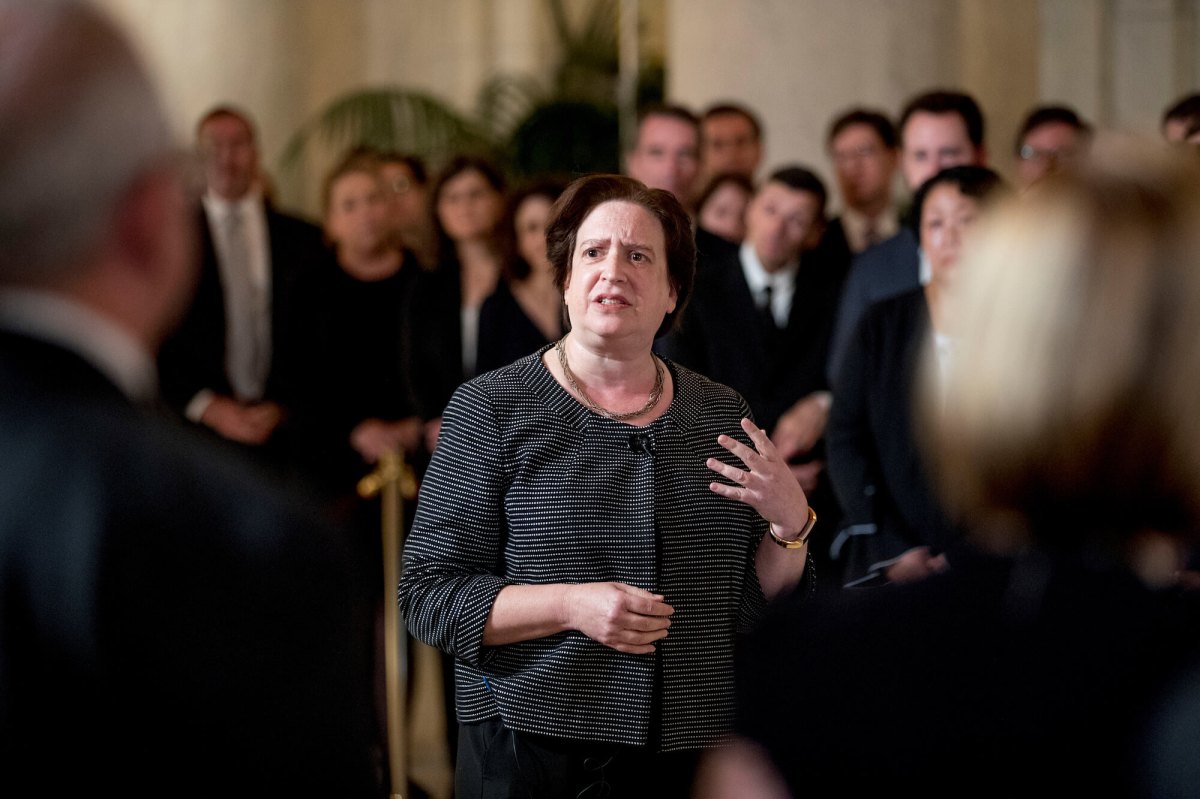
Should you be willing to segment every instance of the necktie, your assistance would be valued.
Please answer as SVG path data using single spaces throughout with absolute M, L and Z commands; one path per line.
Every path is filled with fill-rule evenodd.
M 777 330 L 777 326 L 773 311 L 772 302 L 772 288 L 769 283 L 763 289 L 760 296 L 759 309 L 760 315 L 767 330 L 772 332 Z
M 873 221 L 869 222 L 864 234 L 864 249 L 872 246 L 879 242 L 879 235 Z
M 265 320 L 262 291 L 251 276 L 250 249 L 245 223 L 241 209 L 235 206 L 225 218 L 225 268 L 221 274 L 226 283 L 226 366 L 231 386 L 238 399 L 251 400 L 261 399 L 263 390 L 263 358 L 261 333 Z

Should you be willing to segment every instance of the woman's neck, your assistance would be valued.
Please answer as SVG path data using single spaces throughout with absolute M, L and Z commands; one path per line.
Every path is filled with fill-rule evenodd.
M 490 243 L 484 240 L 473 240 L 458 243 L 455 247 L 460 266 L 462 279 L 462 298 L 464 306 L 473 307 L 480 305 L 496 288 L 500 272 L 500 264 Z
M 924 293 L 929 312 L 932 329 L 935 334 L 946 334 L 948 329 L 946 314 L 948 288 L 936 281 L 932 281 L 924 286 Z
M 339 245 L 337 251 L 339 265 L 348 274 L 361 281 L 376 281 L 385 279 L 397 273 L 403 264 L 403 257 L 400 251 L 385 245 L 375 249 L 366 251 L 350 249 Z
M 656 374 L 656 362 L 650 348 L 645 346 L 613 346 L 609 341 L 599 344 L 588 341 L 582 336 L 572 332 L 565 337 L 564 344 L 569 363 L 574 374 L 585 385 L 645 393 L 653 382 Z
M 649 424 L 667 411 L 673 399 L 673 383 L 665 367 L 645 344 L 625 351 L 607 345 L 598 347 L 572 332 L 560 341 L 563 349 L 561 360 L 557 346 L 543 354 L 543 362 L 560 384 L 584 405 L 595 405 L 610 413 L 622 414 L 645 410 L 622 421 L 635 425 Z M 656 402 L 646 407 L 657 386 L 661 392 Z
M 480 238 L 461 241 L 455 243 L 456 254 L 461 265 L 465 268 L 481 267 L 485 266 L 489 267 L 496 266 L 498 260 L 494 248 L 489 240 Z
M 518 304 L 524 312 L 547 339 L 556 339 L 562 335 L 562 296 L 554 282 L 553 273 L 534 271 L 522 280 L 513 282 L 511 286 L 512 293 Z

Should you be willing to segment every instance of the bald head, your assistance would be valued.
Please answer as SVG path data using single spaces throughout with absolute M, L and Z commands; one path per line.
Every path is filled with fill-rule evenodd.
M 130 189 L 165 160 L 173 148 L 169 128 L 147 76 L 125 40 L 99 12 L 83 3 L 25 0 L 0 0 L 0 285 L 12 283 L 47 284 L 61 279 L 77 268 L 100 239 L 111 235 L 115 212 Z

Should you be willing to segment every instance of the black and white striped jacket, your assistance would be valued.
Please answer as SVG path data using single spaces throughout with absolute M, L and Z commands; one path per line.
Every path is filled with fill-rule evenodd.
M 675 364 L 668 364 L 676 387 L 669 411 L 646 427 L 635 427 L 594 414 L 563 390 L 540 360 L 540 352 L 460 386 L 444 414 L 439 443 L 426 474 L 406 548 L 398 599 L 412 635 L 457 657 L 456 691 L 459 721 L 469 723 L 499 716 L 510 729 L 567 738 L 647 745 L 657 706 L 663 752 L 705 747 L 730 728 L 733 712 L 733 651 L 735 632 L 747 630 L 766 604 L 754 567 L 755 550 L 767 526 L 751 507 L 716 495 L 707 487 L 715 476 L 704 464 L 709 456 L 737 463 L 716 441 L 721 432 L 748 442 L 738 423 L 750 410 L 738 393 Z M 509 584 L 577 583 L 615 580 L 662 594 L 674 610 L 669 633 L 652 655 L 626 655 L 573 631 L 500 647 L 482 646 L 484 624 L 499 590 Z

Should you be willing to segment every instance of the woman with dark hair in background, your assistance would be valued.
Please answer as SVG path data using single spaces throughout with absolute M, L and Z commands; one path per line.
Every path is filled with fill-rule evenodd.
M 457 156 L 440 172 L 430 198 L 438 244 L 438 265 L 435 271 L 422 274 L 414 290 L 408 316 L 409 364 L 426 423 L 425 442 L 431 451 L 436 445 L 441 413 L 455 388 L 478 373 L 479 313 L 485 299 L 497 289 L 506 257 L 506 248 L 498 230 L 503 212 L 506 181 L 498 168 L 488 160 L 473 156 Z
M 930 261 L 933 275 L 926 285 L 871 307 L 847 346 L 833 389 L 833 403 L 826 435 L 830 477 L 844 514 L 832 555 L 844 562 L 846 585 L 918 579 L 946 567 L 945 549 L 957 540 L 957 532 L 945 517 L 930 487 L 915 439 L 913 403 L 919 361 L 930 351 L 947 363 L 953 346 L 945 322 L 959 276 L 958 264 L 964 240 L 988 199 L 1003 187 L 999 175 L 984 167 L 964 166 L 947 168 L 929 179 L 915 194 L 913 207 L 921 248 Z
M 726 750 L 704 798 L 820 795 L 1195 797 L 1200 776 L 1195 742 L 1200 738 L 1195 659 L 1200 639 L 1195 593 L 1180 589 L 1179 575 L 1200 527 L 1200 174 L 1190 156 L 1152 145 L 1097 141 L 1089 158 L 1007 204 L 973 234 L 950 323 L 958 346 L 946 376 L 934 357 L 925 362 L 919 408 L 942 501 L 981 551 L 922 581 L 845 593 L 827 605 L 779 605 L 739 655 L 740 729 L 749 744 Z M 821 692 L 777 690 L 779 673 L 796 686 L 821 685 Z
M 508 364 L 561 337 L 563 333 L 563 314 L 562 295 L 555 284 L 553 270 L 546 253 L 545 229 L 551 207 L 563 190 L 561 183 L 545 181 L 529 185 L 513 193 L 509 200 L 505 217 L 501 224 L 503 234 L 513 238 L 512 254 L 505 264 L 504 278 L 481 308 L 477 372 L 482 373 Z
M 754 194 L 754 186 L 750 179 L 739 173 L 720 173 L 712 178 L 705 186 L 696 201 L 696 220 L 699 227 L 733 244 L 740 244 L 745 236 L 745 212 Z
M 485 158 L 464 155 L 454 158 L 439 173 L 429 198 L 437 246 L 437 268 L 419 273 L 405 316 L 404 361 L 414 386 L 423 427 L 424 450 L 415 465 L 419 475 L 427 465 L 427 457 L 437 446 L 443 410 L 460 384 L 477 373 L 480 310 L 485 299 L 496 290 L 507 255 L 498 227 L 503 213 L 506 182 L 497 166 Z M 452 657 L 442 653 L 442 673 L 447 746 L 452 763 L 458 747 Z

